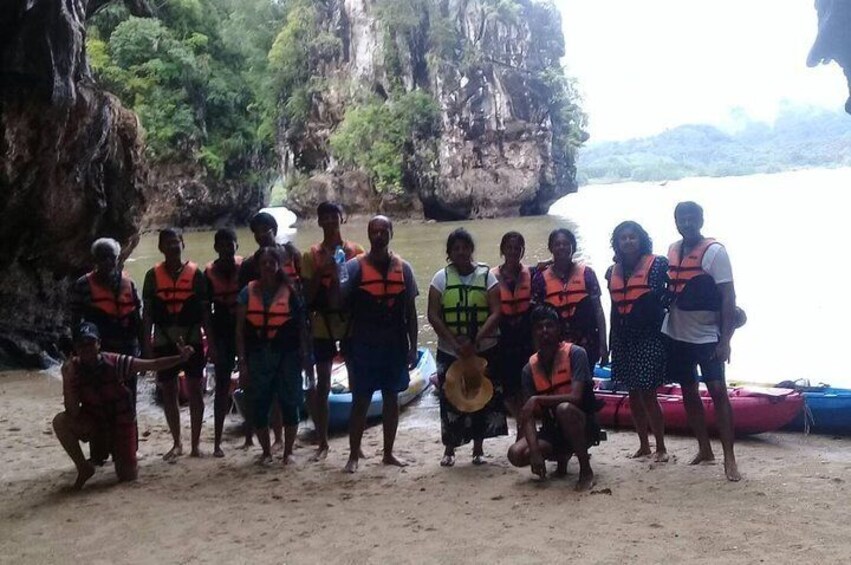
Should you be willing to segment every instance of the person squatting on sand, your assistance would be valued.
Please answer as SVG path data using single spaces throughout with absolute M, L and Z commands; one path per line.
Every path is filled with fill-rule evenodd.
M 192 347 L 183 345 L 181 341 L 175 344 L 176 355 L 149 360 L 123 354 L 101 352 L 101 343 L 97 326 L 89 322 L 83 322 L 76 328 L 74 341 L 75 354 L 62 365 L 64 411 L 54 416 L 53 427 L 57 438 L 76 466 L 78 475 L 72 488 L 80 489 L 95 472 L 94 465 L 85 459 L 79 442 L 96 442 L 104 448 L 104 461 L 111 453 L 118 481 L 131 481 L 137 479 L 137 432 L 134 399 L 128 383 L 138 372 L 167 370 L 188 361 L 195 353 Z
M 523 369 L 522 385 L 525 402 L 520 413 L 521 434 L 516 443 L 509 448 L 508 459 L 516 467 L 530 466 L 533 473 L 543 479 L 547 476 L 545 460 L 557 460 L 556 476 L 567 474 L 567 464 L 572 454 L 576 454 L 580 467 L 580 474 L 576 486 L 577 491 L 589 490 L 594 483 L 594 475 L 590 464 L 589 445 L 599 443 L 599 431 L 594 416 L 596 406 L 593 391 L 593 384 L 584 348 L 561 340 L 560 314 L 548 304 L 535 307 L 531 315 L 531 322 L 538 350 Z M 539 419 L 542 423 L 541 429 L 536 426 Z
M 254 256 L 260 276 L 240 291 L 237 300 L 237 344 L 241 385 L 247 388 L 254 428 L 263 451 L 257 463 L 266 464 L 272 461 L 269 433 L 269 414 L 273 402 L 277 401 L 282 417 L 284 432 L 283 465 L 293 464 L 292 454 L 297 432 L 303 398 L 302 385 L 302 369 L 311 377 L 313 372 L 305 309 L 301 297 L 283 270 L 286 252 L 278 247 L 262 247 Z
M 668 457 L 664 441 L 664 423 L 662 411 L 656 395 L 656 389 L 665 382 L 665 344 L 660 329 L 669 295 L 667 291 L 668 259 L 652 254 L 652 242 L 646 231 L 636 222 L 625 220 L 614 229 L 611 239 L 615 262 L 606 273 L 612 303 L 611 312 L 611 356 L 612 380 L 619 390 L 628 390 L 632 415 L 640 444 L 633 458 L 651 456 L 651 450 L 648 438 L 648 428 L 655 435 L 656 449 L 653 459 L 657 462 L 666 462 Z
M 338 291 L 338 255 L 342 254 L 344 262 L 364 253 L 364 249 L 356 243 L 344 240 L 341 231 L 343 212 L 339 204 L 324 202 L 317 207 L 317 221 L 323 232 L 323 240 L 309 249 L 302 257 L 302 276 L 304 280 L 305 301 L 311 312 L 311 323 L 315 361 L 316 383 L 312 382 L 308 390 L 308 409 L 314 422 L 319 443 L 313 459 L 320 460 L 327 456 L 328 448 L 329 405 L 328 400 L 331 384 L 331 371 L 334 358 L 338 353 L 345 358 L 347 354 L 349 323 L 349 313 L 340 305 L 335 307 L 332 303 L 332 294 Z
M 164 455 L 164 461 L 175 462 L 182 452 L 180 417 L 178 401 L 179 373 L 183 371 L 188 385 L 191 427 L 191 456 L 200 457 L 199 443 L 204 411 L 202 380 L 205 364 L 205 357 L 202 341 L 202 327 L 207 336 L 213 336 L 207 290 L 207 284 L 202 272 L 194 262 L 182 260 L 184 242 L 180 232 L 172 227 L 159 231 L 158 248 L 165 258 L 146 274 L 143 287 L 143 356 L 148 359 L 170 356 L 179 353 L 178 344 L 185 343 L 193 346 L 194 354 L 181 365 L 158 371 L 157 378 L 162 394 L 164 412 L 173 440 L 173 448 Z M 214 339 L 207 342 L 207 354 L 212 359 L 216 358 Z
M 472 236 L 464 228 L 458 228 L 448 235 L 446 244 L 447 266 L 435 273 L 430 285 L 428 299 L 428 319 L 438 336 L 437 354 L 442 442 L 445 448 L 441 466 L 453 466 L 455 462 L 455 448 L 473 440 L 473 464 L 484 464 L 483 440 L 487 438 L 507 435 L 507 426 L 499 383 L 494 383 L 494 394 L 488 403 L 480 409 L 471 413 L 463 412 L 446 399 L 444 388 L 448 368 L 459 358 L 468 358 L 478 355 L 490 363 L 496 347 L 501 304 L 497 279 L 487 266 L 473 261 L 475 246 Z
M 723 448 L 725 473 L 729 481 L 739 481 L 741 477 L 735 460 L 733 418 L 726 385 L 724 366 L 730 360 L 730 341 L 735 330 L 736 300 L 730 261 L 724 246 L 713 239 L 704 237 L 701 233 L 703 225 L 703 209 L 695 202 L 681 202 L 675 207 L 674 216 L 676 227 L 683 239 L 670 245 L 668 253 L 670 289 L 674 297 L 663 322 L 662 331 L 667 337 L 668 350 L 667 377 L 681 385 L 688 420 L 698 442 L 698 453 L 690 463 L 697 464 L 715 460 L 707 432 L 703 403 L 700 397 L 699 384 L 702 377 L 713 400 L 719 436 Z M 696 371 L 700 366 L 700 378 Z
M 393 450 L 399 418 L 398 394 L 407 389 L 410 381 L 408 370 L 416 366 L 418 359 L 417 345 L 418 327 L 415 299 L 419 292 L 410 264 L 388 249 L 393 235 L 393 225 L 389 218 L 380 215 L 370 219 L 367 230 L 371 251 L 346 262 L 347 282 L 342 288 L 346 309 L 351 315 L 350 339 L 347 360 L 350 387 L 353 397 L 353 406 L 349 424 L 350 454 L 345 470 L 352 473 L 357 470 L 368 409 L 374 392 L 381 391 L 383 403 L 382 423 L 383 427 L 383 463 L 402 467 L 408 465 L 394 455 Z
M 231 376 L 235 367 L 236 352 L 236 299 L 240 288 L 238 284 L 239 271 L 243 258 L 236 255 L 238 244 L 236 232 L 229 228 L 221 228 L 214 235 L 214 249 L 218 255 L 217 259 L 207 264 L 204 272 L 212 309 L 210 313 L 211 326 L 214 332 L 213 336 L 207 336 L 208 341 L 214 341 L 216 356 L 213 360 L 215 372 L 214 428 L 214 457 L 224 457 L 221 442 L 225 417 L 230 406 L 230 396 Z

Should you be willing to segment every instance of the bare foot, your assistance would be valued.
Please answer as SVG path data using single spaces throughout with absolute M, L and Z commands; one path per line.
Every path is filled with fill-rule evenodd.
M 715 458 L 712 451 L 706 452 L 699 451 L 691 461 L 689 464 L 691 465 L 695 465 L 703 463 L 714 462 Z
M 455 463 L 455 458 L 454 454 L 444 454 L 440 462 L 440 467 L 453 467 Z
M 568 464 L 568 459 L 559 459 L 557 462 L 557 467 L 553 475 L 554 477 L 561 478 L 567 476 L 568 472 L 567 468 Z
M 358 463 L 359 463 L 357 458 L 349 458 L 344 468 L 345 473 L 355 473 L 358 469 Z
M 224 454 L 222 450 L 219 446 L 216 446 L 213 452 L 213 456 L 217 458 L 223 458 Z
M 382 461 L 384 465 L 400 467 L 407 467 L 408 463 L 397 458 L 392 454 L 384 454 Z
M 325 460 L 328 454 L 329 450 L 329 446 L 327 445 L 320 445 L 317 450 L 311 458 L 311 462 L 316 462 Z
M 739 482 L 742 478 L 740 473 L 739 473 L 735 459 L 729 460 L 725 460 L 725 474 L 728 480 L 734 482 Z
M 295 466 L 297 462 L 293 455 L 291 453 L 289 454 L 284 454 L 282 458 L 282 465 L 285 466 Z
M 634 454 L 629 457 L 634 459 L 646 457 L 652 454 L 651 450 L 649 446 L 641 446 Z
M 256 462 L 257 466 L 267 466 L 273 462 L 273 458 L 270 452 L 265 454 L 261 454 L 258 458 Z
M 182 446 L 181 444 L 176 444 L 173 448 L 163 455 L 163 460 L 169 463 L 176 463 L 177 458 L 183 455 Z
M 576 492 L 583 492 L 591 489 L 595 484 L 594 480 L 594 476 L 593 472 L 589 470 L 588 472 L 580 472 L 580 475 L 575 487 Z
M 656 451 L 653 457 L 653 461 L 659 463 L 664 463 L 669 461 L 669 457 L 666 451 Z
M 193 448 L 192 449 L 190 453 L 190 457 L 197 458 L 201 458 L 204 456 L 203 455 L 199 448 L 197 446 Z
M 78 475 L 76 480 L 72 488 L 75 490 L 80 490 L 84 485 L 95 473 L 95 469 L 93 465 L 87 462 L 86 466 L 78 470 Z

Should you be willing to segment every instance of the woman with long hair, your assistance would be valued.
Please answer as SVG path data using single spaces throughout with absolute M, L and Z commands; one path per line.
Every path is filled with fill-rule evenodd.
M 455 449 L 473 440 L 473 464 L 484 464 L 483 442 L 485 438 L 507 435 L 507 426 L 498 383 L 494 383 L 494 395 L 484 407 L 474 412 L 462 412 L 446 399 L 443 388 L 449 366 L 458 359 L 479 355 L 490 362 L 496 347 L 500 313 L 500 300 L 497 280 L 487 265 L 473 262 L 475 246 L 472 236 L 462 228 L 458 228 L 448 236 L 446 247 L 448 264 L 434 275 L 429 289 L 428 304 L 428 319 L 438 336 L 437 364 L 440 392 L 441 435 L 445 450 L 440 466 L 452 466 L 455 462 Z
M 632 457 L 644 457 L 652 455 L 656 462 L 668 461 L 664 438 L 664 423 L 661 409 L 656 396 L 656 388 L 664 382 L 666 358 L 661 326 L 665 310 L 668 262 L 665 257 L 653 255 L 651 238 L 641 225 L 633 221 L 624 221 L 614 229 L 611 240 L 615 263 L 607 270 L 606 277 L 612 301 L 611 320 L 612 375 L 615 386 L 629 392 L 631 410 L 641 446 Z M 647 430 L 652 430 L 656 440 L 655 453 L 651 452 Z

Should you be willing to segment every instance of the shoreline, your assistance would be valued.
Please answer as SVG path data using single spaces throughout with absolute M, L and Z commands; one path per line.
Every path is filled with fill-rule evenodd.
M 460 448 L 455 469 L 438 467 L 441 451 L 436 401 L 429 393 L 402 414 L 396 452 L 412 464 L 403 470 L 380 465 L 381 426 L 369 426 L 363 442 L 368 458 L 355 476 L 342 473 L 348 449 L 346 436 L 333 436 L 329 458 L 323 464 L 306 462 L 312 447 L 299 439 L 297 468 L 255 467 L 256 452 L 241 452 L 236 416 L 226 422 L 225 459 L 183 457 L 173 466 L 160 460 L 171 441 L 160 408 L 144 403 L 140 410 L 140 479 L 135 483 L 117 484 L 110 464 L 100 469 L 80 493 L 68 492 L 74 477 L 73 466 L 50 432 L 50 420 L 61 407 L 61 381 L 48 373 L 0 372 L 0 478 L 3 484 L 0 503 L 0 555 L 14 563 L 56 562 L 70 559 L 124 563 L 186 562 L 196 560 L 277 563 L 563 562 L 567 559 L 598 563 L 663 563 L 676 554 L 681 562 L 779 562 L 818 563 L 843 561 L 851 552 L 846 525 L 851 517 L 851 440 L 787 433 L 765 434 L 737 442 L 737 454 L 745 479 L 737 485 L 724 480 L 722 464 L 689 466 L 685 463 L 696 448 L 691 437 L 669 436 L 673 461 L 665 465 L 627 458 L 638 442 L 632 432 L 609 432 L 609 440 L 591 451 L 597 482 L 591 494 L 575 494 L 576 462 L 571 461 L 568 480 L 536 481 L 527 469 L 513 469 L 504 457 L 511 437 L 485 441 L 488 464 L 478 468 L 469 463 L 469 446 Z M 212 412 L 208 395 L 201 449 L 211 449 Z M 182 408 L 183 434 L 188 433 L 188 412 Z

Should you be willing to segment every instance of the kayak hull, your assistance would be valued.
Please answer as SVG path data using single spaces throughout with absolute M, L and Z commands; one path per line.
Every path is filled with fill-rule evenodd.
M 809 421 L 808 431 L 812 433 L 839 435 L 851 435 L 851 389 L 842 389 L 827 387 L 808 387 L 797 390 L 802 391 L 807 409 L 808 416 L 803 412 L 796 417 L 785 429 L 796 431 L 805 431 L 805 416 Z

